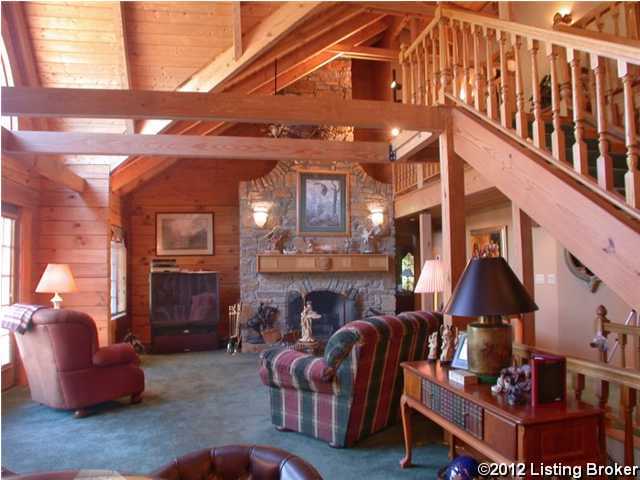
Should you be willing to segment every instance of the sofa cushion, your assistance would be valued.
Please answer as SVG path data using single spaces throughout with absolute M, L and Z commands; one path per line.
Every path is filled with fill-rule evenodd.
M 260 371 L 260 376 L 263 383 L 268 386 L 289 389 L 298 389 L 322 393 L 334 393 L 334 387 L 326 373 L 327 367 L 324 358 L 302 353 L 288 348 L 276 348 L 264 351 L 261 356 L 262 365 Z
M 334 333 L 327 343 L 324 356 L 328 371 L 325 373 L 325 377 L 328 378 L 332 377 L 335 373 L 344 359 L 348 356 L 352 349 L 361 339 L 360 335 L 357 330 L 348 327 L 344 327 Z

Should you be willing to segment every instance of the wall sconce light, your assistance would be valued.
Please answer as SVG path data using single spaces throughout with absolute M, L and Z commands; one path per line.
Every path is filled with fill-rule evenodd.
M 383 224 L 384 220 L 384 211 L 382 207 L 372 207 L 370 210 L 371 213 L 370 216 L 371 221 L 374 226 L 379 226 Z
M 258 228 L 263 228 L 268 220 L 268 207 L 263 204 L 257 204 L 253 206 L 253 218 L 255 223 Z
M 392 80 L 390 84 L 390 87 L 393 92 L 393 100 L 394 102 L 398 102 L 397 95 L 397 91 L 398 91 L 402 89 L 402 85 L 397 81 L 396 76 L 396 72 L 394 68 L 392 71 Z
M 396 127 L 393 127 L 390 132 L 392 137 L 397 137 L 400 133 L 400 129 Z
M 561 23 L 564 24 L 569 25 L 572 23 L 572 19 L 571 10 L 568 8 L 562 8 L 557 12 L 556 12 L 553 18 L 553 27 Z

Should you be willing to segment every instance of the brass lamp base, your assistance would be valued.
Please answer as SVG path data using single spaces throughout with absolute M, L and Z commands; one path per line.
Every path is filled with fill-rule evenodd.
M 502 369 L 511 365 L 512 355 L 512 328 L 510 324 L 504 323 L 499 315 L 489 317 L 481 317 L 479 321 L 467 325 L 468 363 L 469 371 L 479 376 L 492 377 L 498 376 Z

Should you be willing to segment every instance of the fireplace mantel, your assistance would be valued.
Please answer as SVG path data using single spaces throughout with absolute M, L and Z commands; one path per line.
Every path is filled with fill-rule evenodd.
M 291 255 L 277 254 L 257 254 L 257 273 L 311 273 L 316 272 L 320 273 L 333 272 L 388 272 L 390 268 L 390 256 L 381 254 L 317 254 L 295 254 Z

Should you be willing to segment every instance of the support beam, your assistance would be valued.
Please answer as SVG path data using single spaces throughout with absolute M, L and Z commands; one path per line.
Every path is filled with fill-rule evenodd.
M 176 163 L 179 159 L 174 157 L 164 158 L 151 157 L 147 156 L 141 158 L 137 161 L 126 166 L 110 177 L 110 190 L 120 195 L 125 195 L 133 191 L 151 179 L 156 177 Z
M 86 181 L 81 177 L 76 174 L 59 160 L 35 157 L 30 157 L 22 158 L 18 156 L 13 157 L 3 151 L 2 156 L 3 161 L 7 157 L 13 161 L 23 164 L 28 169 L 33 169 L 33 171 L 58 184 L 66 187 L 78 193 L 82 193 L 85 189 L 86 185 Z
M 222 121 L 249 123 L 274 123 L 308 125 L 347 125 L 362 128 L 392 128 L 437 132 L 441 131 L 442 115 L 447 107 L 428 107 L 370 100 L 346 100 L 338 98 L 321 98 L 298 96 L 252 96 L 234 93 L 199 93 L 179 92 L 51 88 L 3 87 L 0 101 L 3 115 L 13 115 L 22 117 L 121 118 L 145 119 L 160 118 L 175 120 Z
M 512 202 L 512 232 L 514 256 L 512 263 L 513 269 L 533 299 L 534 297 L 534 276 L 533 253 L 532 222 L 529 216 L 514 203 Z M 533 312 L 523 315 L 514 322 L 515 342 L 535 346 L 535 316 Z
M 432 216 L 428 213 L 422 213 L 418 216 L 419 226 L 419 230 L 420 266 L 419 271 L 421 272 L 426 261 L 432 259 L 433 255 L 433 244 L 432 239 L 433 235 L 432 228 Z M 434 310 L 434 305 L 433 301 L 434 295 L 431 293 L 422 293 L 420 296 L 420 300 L 421 310 L 426 311 L 430 311 Z
M 388 163 L 388 144 L 381 142 L 346 142 L 298 139 L 279 139 L 255 137 L 238 137 L 178 135 L 128 135 L 100 133 L 18 131 L 12 132 L 2 128 L 2 152 L 12 154 L 67 155 L 142 155 L 199 158 L 247 160 L 301 160 L 323 162 Z
M 363 60 L 389 62 L 397 62 L 399 55 L 399 50 L 375 47 L 357 46 L 349 46 L 351 45 L 341 43 L 333 46 L 326 51 L 339 54 L 344 58 L 359 59 Z
M 397 137 L 392 140 L 391 147 L 395 155 L 395 162 L 407 161 L 436 141 L 440 137 L 431 129 L 423 129 L 427 131 L 403 130 Z M 437 106 L 432 107 L 417 107 L 422 109 L 426 108 L 431 109 L 434 112 L 439 109 L 438 119 L 440 121 L 438 132 L 441 130 L 445 120 L 445 112 L 447 107 Z M 390 127 L 402 128 L 397 125 L 392 124 Z M 405 106 L 410 104 L 401 104 Z
M 391 15 L 404 17 L 409 16 L 422 17 L 430 20 L 432 18 L 436 15 L 436 6 L 425 2 L 413 1 L 406 2 L 386 1 L 381 2 L 362 2 L 362 5 L 365 7 L 366 11 L 385 13 Z
M 130 60 L 128 48 L 125 11 L 126 6 L 125 2 L 121 1 L 114 4 L 114 21 L 117 46 L 121 64 L 120 63 L 121 84 L 122 88 L 128 90 L 132 89 L 132 84 Z M 133 119 L 125 118 L 126 133 L 131 134 L 135 133 L 135 123 Z
M 454 146 L 453 130 L 451 120 L 448 118 L 439 139 L 440 153 L 442 221 L 442 241 L 443 263 L 445 278 L 444 304 L 449 300 L 455 287 L 465 268 L 466 260 L 465 203 L 464 180 L 464 163 L 461 158 L 455 155 Z M 446 316 L 445 321 L 460 327 L 460 322 L 452 317 Z
M 233 1 L 232 4 L 232 28 L 233 36 L 234 58 L 237 61 L 241 57 L 243 52 L 242 35 L 241 1 Z

